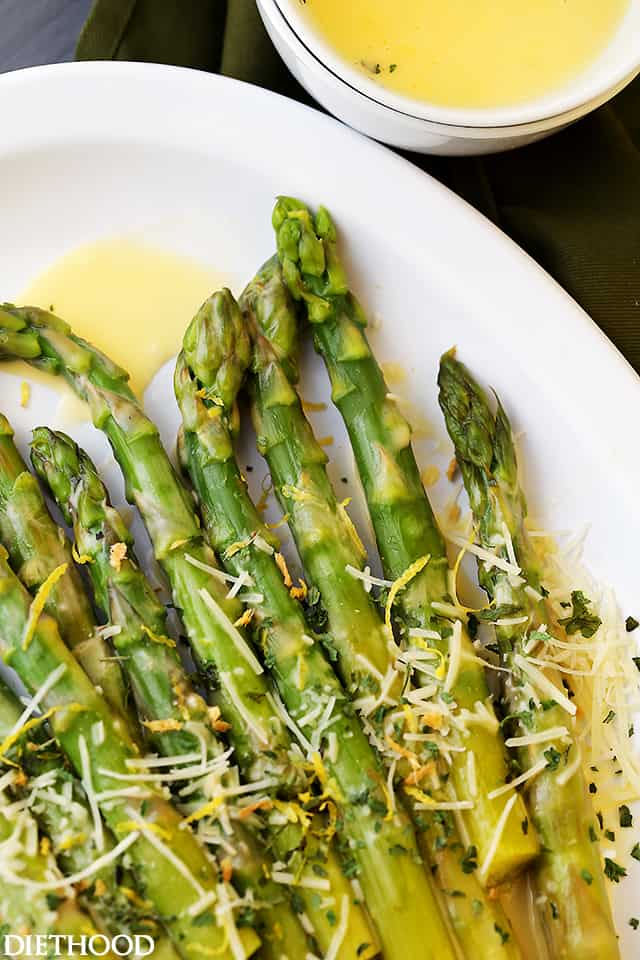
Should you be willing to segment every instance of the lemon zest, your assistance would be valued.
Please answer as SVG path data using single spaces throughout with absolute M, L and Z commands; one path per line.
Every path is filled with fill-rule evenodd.
M 289 519 L 289 514 L 285 513 L 281 518 L 281 519 L 274 523 L 267 523 L 266 526 L 268 530 L 273 531 L 279 529 L 287 523 Z
M 415 753 L 404 747 L 403 747 L 395 741 L 387 734 L 385 738 L 386 743 L 398 754 L 408 759 L 410 763 L 414 768 L 420 765 Z
M 403 712 L 405 717 L 405 721 L 408 729 L 410 733 L 418 733 L 418 726 L 417 719 L 415 715 L 411 710 L 408 704 L 403 704 Z
M 290 596 L 295 600 L 302 600 L 306 599 L 308 592 L 308 588 L 306 583 L 303 578 L 298 578 L 299 586 L 291 586 L 290 591 Z
M 148 729 L 153 733 L 163 733 L 167 732 L 178 731 L 182 729 L 183 725 L 180 721 L 172 718 L 165 719 L 159 719 L 147 721 L 142 721 L 142 725 Z
M 412 581 L 427 565 L 431 559 L 430 554 L 426 554 L 415 561 L 396 579 L 390 588 L 385 609 L 385 624 L 390 631 L 392 629 L 391 616 L 392 607 L 398 593 Z
M 147 831 L 155 834 L 166 841 L 171 840 L 171 833 L 157 824 L 151 822 L 129 820 L 127 821 L 122 821 L 116 825 L 116 832 L 121 833 L 125 833 L 139 831 Z
M 22 642 L 22 650 L 26 651 L 35 633 L 39 621 L 50 594 L 57 582 L 64 576 L 68 569 L 68 563 L 64 562 L 53 570 L 39 588 L 31 604 Z
M 433 806 L 435 803 L 434 799 L 417 787 L 411 786 L 406 786 L 403 791 L 413 799 L 428 806 Z
M 277 566 L 282 575 L 285 587 L 289 588 L 293 587 L 293 582 L 290 575 L 285 558 L 281 552 L 275 552 L 274 557 Z
M 66 705 L 57 705 L 52 707 L 43 714 L 37 717 L 31 719 L 26 722 L 17 730 L 5 739 L 0 745 L 0 756 L 4 757 L 4 755 L 25 733 L 37 726 L 45 722 L 56 712 L 63 708 Z
M 186 817 L 183 822 L 185 825 L 198 821 L 207 816 L 214 814 L 217 809 L 223 804 L 223 797 L 216 797 L 206 803 Z
M 163 635 L 157 634 L 146 625 L 144 623 L 141 627 L 142 631 L 155 643 L 171 647 L 176 647 L 176 642 L 171 638 Z
M 427 653 L 432 654 L 440 661 L 439 666 L 436 668 L 435 675 L 438 679 L 444 679 L 446 672 L 446 659 L 443 653 L 438 649 L 429 645 L 421 638 L 412 638 L 413 644 L 420 649 Z
M 109 564 L 116 572 L 120 572 L 122 563 L 127 557 L 127 545 L 121 541 L 112 545 L 109 552 Z
M 68 837 L 61 841 L 57 848 L 57 852 L 62 852 L 67 851 L 78 845 L 85 843 L 87 838 L 85 833 L 81 833 Z
M 86 554 L 79 554 L 75 542 L 72 545 L 72 555 L 74 562 L 80 565 L 90 564 L 94 562 L 94 559 L 90 555 Z
M 254 608 L 247 608 L 243 613 L 234 623 L 234 627 L 241 627 L 248 626 L 254 616 L 256 612 Z
M 337 508 L 346 527 L 348 533 L 356 549 L 362 558 L 366 558 L 367 554 L 365 548 L 354 524 L 346 509 L 351 502 L 352 498 L 348 497 L 337 504 Z

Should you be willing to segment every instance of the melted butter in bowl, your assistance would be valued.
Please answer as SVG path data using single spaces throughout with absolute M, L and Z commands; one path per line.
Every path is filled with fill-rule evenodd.
M 169 253 L 126 239 L 108 239 L 71 251 L 37 277 L 17 299 L 17 303 L 34 305 L 50 309 L 70 324 L 75 333 L 85 338 L 131 373 L 131 388 L 140 397 L 162 365 L 178 352 L 185 329 L 201 303 L 226 280 L 220 274 L 187 258 Z M 16 362 L 5 365 L 2 370 L 30 383 L 41 383 L 55 388 L 60 398 L 55 417 L 61 426 L 89 418 L 87 406 L 79 401 L 61 378 L 52 378 L 23 363 Z
M 588 67 L 608 44 L 628 8 L 630 0 L 444 0 L 347 0 L 306 0 L 303 9 L 310 26 L 351 66 L 396 94 L 444 107 L 483 108 L 513 105 L 541 97 L 561 87 Z

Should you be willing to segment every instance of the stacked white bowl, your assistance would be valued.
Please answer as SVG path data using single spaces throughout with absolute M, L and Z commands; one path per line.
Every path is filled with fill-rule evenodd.
M 290 70 L 307 91 L 332 114 L 352 127 L 389 145 L 424 153 L 462 155 L 491 153 L 531 143 L 565 127 L 607 101 L 629 83 L 640 70 L 640 0 L 630 0 L 628 11 L 607 46 L 589 67 L 561 88 L 546 96 L 512 106 L 485 109 L 464 109 L 444 107 L 412 99 L 386 89 L 341 58 L 313 27 L 301 8 L 301 0 L 257 0 L 258 8 L 271 39 Z

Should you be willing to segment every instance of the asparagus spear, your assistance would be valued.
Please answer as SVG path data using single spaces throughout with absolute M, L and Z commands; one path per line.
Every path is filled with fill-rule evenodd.
M 196 659 L 226 722 L 230 722 L 235 754 L 246 780 L 270 779 L 279 782 L 281 797 L 290 798 L 308 786 L 308 775 L 301 766 L 299 752 L 293 751 L 288 731 L 270 696 L 271 690 L 259 663 L 253 661 L 241 629 L 233 625 L 242 615 L 242 604 L 228 597 L 212 551 L 204 539 L 188 493 L 179 482 L 159 438 L 156 426 L 145 416 L 127 384 L 128 374 L 89 344 L 74 335 L 66 322 L 39 308 L 0 306 L 0 359 L 20 358 L 64 376 L 79 395 L 89 403 L 95 424 L 107 434 L 125 479 L 128 499 L 138 507 L 149 532 L 157 558 L 168 577 Z M 336 858 L 316 832 L 295 823 L 295 811 L 287 806 L 278 823 L 270 823 L 276 832 L 275 851 L 297 879 L 313 868 L 325 872 L 332 893 L 339 902 L 349 889 Z M 304 888 L 298 888 L 298 902 L 303 902 L 320 945 L 331 942 L 334 932 L 323 905 Z M 351 909 L 347 943 L 358 945 L 372 938 L 362 909 Z M 233 371 L 222 356 L 221 379 Z M 225 345 L 225 349 L 249 350 L 247 343 Z M 214 689 L 215 678 L 224 681 Z
M 335 642 L 338 664 L 346 683 L 350 683 L 364 714 L 365 726 L 384 759 L 388 775 L 396 774 L 418 829 L 418 839 L 443 894 L 444 901 L 463 949 L 488 957 L 518 954 L 508 921 L 498 901 L 486 896 L 477 877 L 478 849 L 456 827 L 448 808 L 457 806 L 456 796 L 440 795 L 435 810 L 429 806 L 436 803 L 424 789 L 432 792 L 438 782 L 434 767 L 439 755 L 448 755 L 438 744 L 439 736 L 419 731 L 418 718 L 408 712 L 417 705 L 409 699 L 401 708 L 399 702 L 406 691 L 401 675 L 394 670 L 398 652 L 359 580 L 347 575 L 347 569 L 356 574 L 364 562 L 347 516 L 339 509 L 325 473 L 324 457 L 301 410 L 295 392 L 284 377 L 296 378 L 296 319 L 276 261 L 269 262 L 250 286 L 244 297 L 249 316 L 255 315 L 261 329 L 269 331 L 269 340 L 256 333 L 258 378 L 255 390 L 260 405 L 258 434 L 263 440 L 277 489 L 299 492 L 289 510 L 290 521 L 304 561 L 322 595 L 330 621 L 342 639 Z M 274 382 L 276 369 L 287 390 L 279 387 L 277 404 L 269 399 L 269 378 Z M 428 703 L 421 708 L 435 724 L 439 716 Z M 291 440 L 293 453 L 288 461 L 286 445 Z M 277 449 L 283 435 L 287 441 Z M 441 770 L 444 781 L 449 770 Z M 450 735 L 441 743 L 446 748 Z
M 90 603 L 85 593 L 66 538 L 50 516 L 38 485 L 27 469 L 13 441 L 13 430 L 5 417 L 0 413 L 0 539 L 7 545 L 12 565 L 31 593 L 36 593 L 54 570 L 67 567 L 47 597 L 46 609 L 57 621 L 63 638 L 94 683 L 100 686 L 110 704 L 127 717 L 125 690 L 119 666 L 112 659 L 108 644 L 96 630 L 96 625 Z
M 445 543 L 422 484 L 412 447 L 410 428 L 389 393 L 382 372 L 370 348 L 364 330 L 366 320 L 362 308 L 350 290 L 337 252 L 335 227 L 327 211 L 322 208 L 315 219 L 304 205 L 292 198 L 280 198 L 273 215 L 283 273 L 293 296 L 303 302 L 313 329 L 314 345 L 325 361 L 330 377 L 333 397 L 348 430 L 382 560 L 385 577 L 395 583 L 426 554 L 430 561 L 413 575 L 398 594 L 392 612 L 397 615 L 406 644 L 412 648 L 411 630 L 429 631 L 429 644 L 437 649 L 448 666 L 446 688 L 461 710 L 474 711 L 480 703 L 490 721 L 486 726 L 475 725 L 462 740 L 468 750 L 454 754 L 451 770 L 458 798 L 473 801 L 473 807 L 462 814 L 482 866 L 506 807 L 504 797 L 490 799 L 491 791 L 504 781 L 507 768 L 503 740 L 495 730 L 496 722 L 482 663 L 479 663 L 466 629 L 452 622 L 455 585 L 448 563 Z M 484 878 L 492 884 L 513 876 L 537 855 L 537 845 L 533 830 L 524 835 L 521 825 L 527 817 L 524 803 L 518 798 L 503 827 L 500 845 Z M 474 783 L 469 783 L 469 751 L 473 754 Z M 452 642 L 456 648 L 454 657 L 449 656 Z
M 131 762 L 138 759 L 135 745 L 61 639 L 55 621 L 41 609 L 46 583 L 33 601 L 8 564 L 5 547 L 0 548 L 0 654 L 34 696 L 34 700 L 48 712 L 51 729 L 82 780 L 93 810 L 96 847 L 103 846 L 100 812 L 119 842 L 109 856 L 127 852 L 145 896 L 151 901 L 186 960 L 191 953 L 219 950 L 221 956 L 232 957 L 232 948 L 226 944 L 230 935 L 239 955 L 251 955 L 260 941 L 252 930 L 235 931 L 228 919 L 224 929 L 218 925 L 204 926 L 197 924 L 197 914 L 224 889 L 202 846 L 190 832 L 181 828 L 182 818 L 153 784 L 145 783 L 142 791 L 134 786 L 139 777 L 131 771 Z
M 378 762 L 349 706 L 348 700 L 283 578 L 284 562 L 248 494 L 233 453 L 233 434 L 237 419 L 236 393 L 245 373 L 248 357 L 238 352 L 227 354 L 227 363 L 235 363 L 235 374 L 219 366 L 220 345 L 239 340 L 244 320 L 228 289 L 214 294 L 198 312 L 187 331 L 175 375 L 175 391 L 184 421 L 183 456 L 189 469 L 212 543 L 231 571 L 238 576 L 250 574 L 261 597 L 252 619 L 266 658 L 274 674 L 283 703 L 300 731 L 310 759 L 317 755 L 325 796 L 338 810 L 338 830 L 350 855 L 349 870 L 357 875 L 380 936 L 385 957 L 453 957 L 449 938 L 424 873 L 408 816 L 387 791 Z M 275 397 L 289 385 L 274 377 L 269 383 Z
M 132 537 L 120 514 L 111 506 L 106 489 L 89 457 L 67 435 L 41 427 L 34 431 L 31 455 L 34 468 L 52 493 L 67 522 L 73 527 L 77 552 L 86 558 L 99 607 L 108 614 L 116 651 L 129 678 L 143 726 L 148 730 L 151 747 L 161 755 L 178 759 L 205 751 L 207 764 L 221 757 L 225 749 L 214 728 L 226 729 L 216 707 L 212 712 L 193 687 L 168 634 L 166 610 L 136 561 Z M 235 856 L 226 859 L 242 894 L 251 891 L 256 903 L 266 905 L 257 911 L 263 953 L 271 958 L 304 956 L 308 947 L 306 936 L 285 895 L 284 888 L 270 879 L 271 866 L 268 856 L 241 821 L 230 823 L 215 836 L 225 789 L 233 793 L 239 786 L 232 770 L 189 787 L 188 797 L 175 797 L 184 813 L 196 819 L 216 839 L 222 856 L 230 844 Z M 250 819 L 253 797 L 246 793 L 247 804 L 235 814 Z M 208 818 L 200 813 L 212 807 L 212 801 L 221 805 Z
M 77 874 L 87 869 L 102 854 L 96 846 L 93 834 L 92 812 L 80 783 L 44 724 L 33 726 L 16 739 L 12 733 L 20 729 L 23 706 L 4 681 L 0 680 L 0 741 L 6 743 L 8 737 L 12 744 L 4 754 L 6 790 L 17 801 L 25 801 L 44 838 L 40 844 L 41 857 L 51 853 L 65 876 Z M 113 861 L 92 875 L 78 892 L 81 903 L 99 930 L 112 936 L 141 933 L 152 936 L 155 942 L 154 955 L 175 959 L 178 955 L 145 903 L 133 890 L 135 883 L 132 877 L 117 879 L 123 865 Z M 112 850 L 116 843 L 109 833 L 104 833 L 104 850 Z M 42 932 L 42 927 L 38 926 L 32 929 Z
M 553 957 L 617 958 L 619 953 L 595 836 L 593 812 L 582 773 L 578 746 L 573 734 L 575 708 L 566 695 L 560 676 L 552 668 L 543 670 L 545 691 L 540 698 L 540 671 L 529 663 L 546 635 L 557 637 L 560 631 L 550 619 L 541 590 L 539 564 L 525 529 L 526 505 L 520 483 L 510 422 L 499 401 L 494 415 L 486 397 L 467 369 L 450 352 L 441 359 L 439 378 L 440 402 L 469 497 L 480 544 L 500 559 L 499 565 L 479 563 L 479 577 L 495 609 L 508 609 L 507 624 L 495 627 L 503 667 L 509 670 L 503 692 L 509 713 L 517 720 L 524 741 L 537 734 L 548 736 L 543 742 L 523 744 L 518 753 L 523 770 L 539 769 L 536 777 L 528 781 L 529 807 L 542 844 L 542 854 L 535 873 L 541 905 Z

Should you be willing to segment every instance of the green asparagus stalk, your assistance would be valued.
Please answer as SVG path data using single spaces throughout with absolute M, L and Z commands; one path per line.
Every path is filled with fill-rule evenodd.
M 445 927 L 421 864 L 410 821 L 403 809 L 388 792 L 378 761 L 352 712 L 347 697 L 286 584 L 286 567 L 275 542 L 250 498 L 233 453 L 233 433 L 237 418 L 236 395 L 249 359 L 237 352 L 228 357 L 236 363 L 236 375 L 222 380 L 215 343 L 237 340 L 243 327 L 242 315 L 229 290 L 214 294 L 198 312 L 187 331 L 175 375 L 175 391 L 183 418 L 184 432 L 182 448 L 202 510 L 209 536 L 220 557 L 236 576 L 250 575 L 262 600 L 255 605 L 252 622 L 266 659 L 274 674 L 283 703 L 299 729 L 310 760 L 317 755 L 322 770 L 323 794 L 338 810 L 338 830 L 349 857 L 349 871 L 356 874 L 379 933 L 385 957 L 453 957 Z M 276 400 L 283 385 L 274 379 L 270 382 Z
M 166 610 L 136 561 L 132 537 L 122 517 L 111 505 L 106 489 L 89 457 L 67 435 L 41 427 L 34 431 L 31 453 L 33 467 L 52 493 L 67 522 L 73 527 L 77 553 L 86 558 L 98 606 L 108 614 L 114 646 L 130 682 L 143 726 L 147 729 L 152 750 L 176 760 L 204 751 L 207 764 L 220 758 L 225 749 L 214 728 L 225 729 L 217 708 L 210 710 L 202 697 L 194 690 L 168 632 Z M 221 853 L 230 843 L 236 855 L 229 861 L 236 884 L 244 896 L 250 891 L 256 903 L 266 904 L 257 911 L 263 954 L 271 958 L 304 956 L 308 948 L 306 936 L 287 899 L 284 888 L 270 879 L 270 859 L 241 821 L 235 822 L 217 838 Z M 223 773 L 213 781 L 202 782 L 182 800 L 176 797 L 181 810 L 211 830 L 216 828 L 220 809 L 202 819 L 200 811 L 209 809 L 216 796 L 222 800 L 225 788 L 233 793 L 239 786 L 233 772 L 223 768 Z M 245 794 L 248 804 L 234 813 L 250 818 L 252 795 Z
M 36 593 L 55 569 L 66 568 L 64 573 L 48 595 L 46 609 L 57 621 L 63 638 L 94 683 L 101 687 L 109 703 L 126 717 L 127 710 L 125 689 L 118 664 L 113 661 L 108 643 L 98 634 L 92 610 L 73 560 L 70 547 L 62 530 L 58 528 L 48 511 L 37 483 L 28 471 L 13 441 L 13 432 L 6 418 L 0 413 L 0 540 L 7 545 L 12 566 L 31 593 Z
M 324 208 L 313 218 L 307 208 L 294 198 L 280 198 L 273 215 L 283 273 L 293 296 L 303 302 L 313 330 L 314 344 L 326 363 L 331 382 L 332 395 L 348 430 L 382 560 L 384 576 L 395 583 L 426 554 L 430 561 L 414 574 L 398 594 L 392 611 L 409 648 L 413 647 L 411 631 L 428 631 L 430 644 L 438 650 L 445 664 L 451 666 L 451 643 L 456 640 L 458 666 L 447 672 L 446 688 L 460 710 L 475 711 L 480 704 L 490 721 L 486 726 L 474 725 L 462 741 L 467 750 L 454 754 L 451 770 L 457 796 L 474 804 L 462 815 L 473 844 L 477 847 L 479 864 L 483 865 L 505 807 L 505 797 L 490 799 L 491 791 L 504 781 L 507 769 L 504 745 L 499 733 L 485 675 L 464 625 L 453 630 L 452 616 L 456 618 L 454 574 L 449 569 L 445 543 L 422 484 L 412 447 L 410 428 L 387 389 L 382 372 L 370 348 L 364 331 L 366 320 L 362 308 L 350 290 L 337 251 L 335 226 Z M 522 799 L 518 799 L 503 828 L 499 847 L 482 879 L 494 884 L 515 875 L 537 855 L 537 843 L 533 830 L 523 834 L 522 825 L 527 815 Z M 474 784 L 469 782 L 469 751 L 474 755 Z
M 23 706 L 4 681 L 0 680 L 0 741 L 11 739 L 11 747 L 3 754 L 8 782 L 6 792 L 19 801 L 29 802 L 29 812 L 37 823 L 41 834 L 40 849 L 41 857 L 51 853 L 65 876 L 72 876 L 86 870 L 101 854 L 95 843 L 91 810 L 81 785 L 55 741 L 50 736 L 45 724 L 37 724 L 15 739 L 12 733 L 20 729 Z M 179 956 L 145 903 L 135 892 L 133 878 L 118 879 L 123 865 L 114 861 L 92 874 L 77 894 L 82 905 L 100 931 L 111 936 L 141 933 L 154 937 L 154 954 L 174 959 Z M 109 832 L 104 832 L 104 850 L 112 850 L 116 844 Z
M 249 317 L 254 316 L 261 330 L 269 331 L 268 340 L 256 331 L 258 379 L 255 387 L 258 428 L 277 488 L 282 492 L 294 491 L 294 506 L 288 506 L 290 521 L 303 561 L 322 597 L 330 622 L 342 638 L 335 643 L 339 668 L 346 684 L 350 684 L 364 713 L 364 723 L 392 775 L 394 770 L 413 814 L 422 851 L 429 862 L 462 947 L 486 957 L 518 955 L 506 916 L 498 901 L 486 896 L 478 879 L 478 850 L 467 837 L 462 844 L 464 824 L 456 829 L 449 808 L 458 806 L 456 796 L 439 796 L 435 811 L 429 807 L 436 802 L 422 787 L 434 788 L 435 762 L 441 752 L 434 735 L 422 732 L 409 704 L 399 705 L 405 691 L 402 676 L 394 670 L 398 652 L 361 582 L 346 572 L 357 573 L 365 561 L 349 519 L 336 502 L 325 471 L 325 456 L 316 443 L 292 386 L 284 375 L 296 380 L 296 318 L 276 261 L 269 262 L 243 295 Z M 276 372 L 283 386 L 271 394 L 278 402 L 270 401 L 268 382 L 275 382 Z M 292 443 L 290 459 L 286 444 L 279 441 L 285 435 Z M 426 704 L 433 725 L 440 717 Z M 386 683 L 391 706 L 384 702 L 383 687 Z M 412 740 L 403 741 L 407 731 Z
M 128 500 L 137 506 L 149 531 L 156 557 L 170 580 L 174 601 L 180 611 L 194 656 L 226 721 L 230 723 L 235 755 L 246 781 L 273 780 L 279 783 L 281 797 L 288 799 L 306 787 L 309 778 L 292 746 L 286 724 L 275 707 L 262 666 L 252 659 L 240 627 L 233 626 L 242 616 L 242 602 L 228 597 L 212 551 L 204 539 L 187 490 L 179 482 L 159 438 L 156 426 L 145 416 L 127 384 L 128 374 L 87 343 L 74 335 L 65 321 L 37 308 L 19 308 L 9 305 L 0 308 L 0 359 L 21 358 L 55 373 L 62 374 L 80 397 L 89 403 L 95 424 L 107 434 L 124 476 Z M 273 847 L 297 881 L 312 868 L 327 874 L 323 878 L 339 902 L 348 886 L 336 858 L 313 829 L 301 828 L 289 804 L 273 827 L 279 833 Z M 304 888 L 297 888 L 319 944 L 330 943 L 334 933 L 326 908 Z M 350 911 L 349 934 L 357 945 L 371 939 L 364 911 L 355 908 Z M 222 379 L 234 370 L 226 362 L 224 354 L 220 366 Z M 225 352 L 250 348 L 245 344 L 224 344 Z
M 529 808 L 543 848 L 536 874 L 539 900 L 553 957 L 565 958 L 618 958 L 619 952 L 602 870 L 592 810 L 581 768 L 579 746 L 574 737 L 573 706 L 564 689 L 561 677 L 551 668 L 541 671 L 528 660 L 539 652 L 547 635 L 558 637 L 560 630 L 549 615 L 540 581 L 539 564 L 525 527 L 526 503 L 520 484 L 510 423 L 500 402 L 494 415 L 483 391 L 451 351 L 441 359 L 439 378 L 440 402 L 469 496 L 479 543 L 498 558 L 498 564 L 479 562 L 479 578 L 495 610 L 506 610 L 505 622 L 495 626 L 502 667 L 509 671 L 504 687 L 504 700 L 525 741 L 535 734 L 544 742 L 528 742 L 519 747 L 519 759 L 523 771 L 539 770 L 527 783 Z
M 298 763 L 291 757 L 285 727 L 274 715 L 268 699 L 269 686 L 262 667 L 249 659 L 241 629 L 232 627 L 243 611 L 241 600 L 227 598 L 228 587 L 217 574 L 215 556 L 204 540 L 189 494 L 179 481 L 161 443 L 156 426 L 145 415 L 127 384 L 128 374 L 86 342 L 75 336 L 64 320 L 38 308 L 5 306 L 0 308 L 0 358 L 19 357 L 63 375 L 81 398 L 88 402 L 95 425 L 107 435 L 124 476 L 127 499 L 138 508 L 148 530 L 156 556 L 170 582 L 175 603 L 180 612 L 197 665 L 212 688 L 225 720 L 233 725 L 236 755 L 251 772 L 250 780 L 270 777 L 295 784 L 302 782 Z
M 94 826 L 96 847 L 103 847 L 101 814 L 119 842 L 111 856 L 127 851 L 139 883 L 164 923 L 185 960 L 192 954 L 218 950 L 221 956 L 232 957 L 228 936 L 236 936 L 235 928 L 198 925 L 197 917 L 222 889 L 212 864 L 191 832 L 182 828 L 182 818 L 153 783 L 145 782 L 141 789 L 132 767 L 138 758 L 136 746 L 61 639 L 55 621 L 42 610 L 46 581 L 34 601 L 8 565 L 6 549 L 0 548 L 0 653 L 44 710 L 54 734 L 82 781 L 95 813 Z M 252 929 L 239 930 L 238 952 L 249 957 L 260 941 Z

